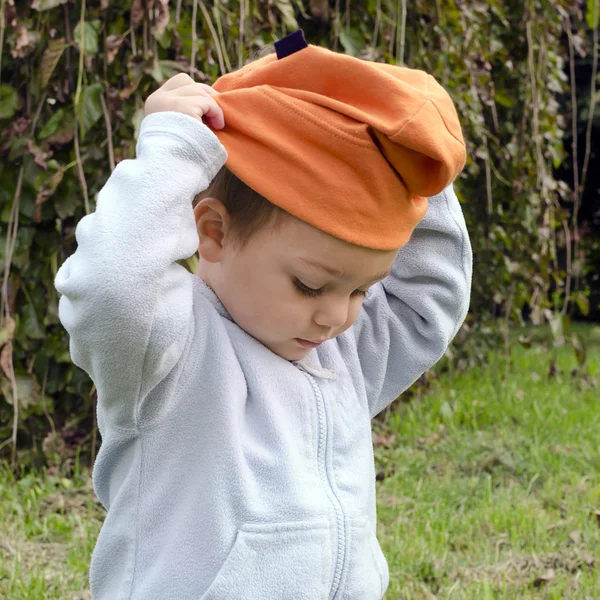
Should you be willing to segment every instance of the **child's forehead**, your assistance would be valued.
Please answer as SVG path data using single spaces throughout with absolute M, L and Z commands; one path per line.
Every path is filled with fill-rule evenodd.
M 291 268 L 322 277 L 332 278 L 342 282 L 375 281 L 383 278 L 388 274 L 397 251 L 382 251 L 350 244 L 293 217 L 287 221 L 270 240 L 267 250 L 277 262 L 284 263 Z
M 359 276 L 364 275 L 358 272 L 360 269 L 349 269 L 344 267 L 340 267 L 330 264 L 330 259 L 326 262 L 322 262 L 300 257 L 298 258 L 299 263 L 306 267 L 322 271 L 331 276 L 342 281 L 348 282 L 352 282 Z M 379 271 L 373 271 L 371 275 L 366 277 L 369 281 L 376 281 L 387 277 L 390 273 L 390 268 L 385 268 Z

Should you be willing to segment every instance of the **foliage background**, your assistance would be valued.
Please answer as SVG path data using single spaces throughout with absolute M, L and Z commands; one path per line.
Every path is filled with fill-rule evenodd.
M 456 185 L 470 230 L 476 260 L 471 314 L 441 367 L 451 369 L 472 367 L 484 360 L 487 346 L 507 342 L 510 324 L 550 322 L 556 343 L 572 343 L 582 385 L 594 384 L 586 373 L 585 346 L 568 328 L 570 317 L 597 318 L 600 286 L 595 266 L 600 262 L 598 176 L 594 171 L 600 127 L 597 74 L 599 0 L 412 0 L 161 0 L 0 0 L 0 225 L 0 275 L 2 282 L 0 333 L 0 457 L 10 458 L 13 465 L 46 464 L 67 472 L 76 460 L 92 461 L 100 442 L 96 437 L 94 388 L 85 374 L 70 363 L 67 334 L 59 324 L 53 279 L 59 266 L 75 249 L 74 231 L 79 218 L 94 209 L 96 196 L 117 162 L 133 156 L 146 95 L 180 70 L 206 83 L 244 64 L 256 50 L 301 27 L 309 42 L 364 58 L 428 70 L 447 88 L 457 105 L 468 147 L 468 163 Z M 557 367 L 550 362 L 549 377 Z

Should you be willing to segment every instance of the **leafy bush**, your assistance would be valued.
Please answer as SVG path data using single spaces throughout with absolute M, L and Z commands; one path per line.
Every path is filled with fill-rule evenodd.
M 3 274 L 0 340 L 0 450 L 16 464 L 49 462 L 70 465 L 77 449 L 93 455 L 97 448 L 93 387 L 85 374 L 70 363 L 67 335 L 59 324 L 53 280 L 59 266 L 75 249 L 74 229 L 80 217 L 94 209 L 96 196 L 116 163 L 133 155 L 145 97 L 172 75 L 183 70 L 204 83 L 246 63 L 252 52 L 301 26 L 310 42 L 367 59 L 425 69 L 435 75 L 456 101 L 468 146 L 468 163 L 456 186 L 470 227 L 476 262 L 471 315 L 455 345 L 454 364 L 465 367 L 482 357 L 481 344 L 499 338 L 492 322 L 499 316 L 520 322 L 525 308 L 533 322 L 551 321 L 559 338 L 572 305 L 587 310 L 587 296 L 574 284 L 573 273 L 583 273 L 585 259 L 577 251 L 564 263 L 561 252 L 573 245 L 572 189 L 553 175 L 568 157 L 562 143 L 571 120 L 563 114 L 569 99 L 567 69 L 570 47 L 585 55 L 595 17 L 593 10 L 587 26 L 580 6 L 568 0 L 412 1 L 371 0 L 331 4 L 325 0 L 260 0 L 252 3 L 248 0 L 124 0 L 1 0 L 0 163 L 0 262 Z

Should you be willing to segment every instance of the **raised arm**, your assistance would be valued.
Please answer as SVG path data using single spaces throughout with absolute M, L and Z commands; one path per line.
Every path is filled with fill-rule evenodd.
M 158 112 L 144 117 L 136 149 L 136 158 L 120 162 L 98 195 L 96 212 L 82 219 L 76 228 L 77 250 L 62 266 L 56 276 L 55 285 L 60 295 L 59 316 L 70 337 L 70 349 L 73 362 L 88 373 L 96 385 L 104 416 L 121 428 L 136 428 L 139 403 L 173 368 L 182 354 L 192 326 L 192 276 L 175 261 L 194 255 L 199 245 L 192 205 L 195 195 L 206 188 L 226 160 L 226 152 L 213 132 L 198 119 L 176 112 Z
M 366 384 L 371 416 L 375 416 L 439 360 L 463 323 L 469 306 L 472 274 L 472 252 L 463 214 L 453 189 L 450 185 L 440 194 L 429 199 L 428 212 L 415 230 L 409 242 L 399 251 L 390 276 L 371 289 L 359 317 L 354 325 L 347 333 L 354 336 L 360 364 Z

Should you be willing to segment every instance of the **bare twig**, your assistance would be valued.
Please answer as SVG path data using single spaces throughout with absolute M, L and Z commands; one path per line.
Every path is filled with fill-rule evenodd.
M 570 17 L 566 15 L 566 31 L 568 40 L 569 52 L 569 67 L 571 92 L 572 142 L 573 184 L 573 204 L 574 202 L 572 217 L 575 247 L 573 252 L 577 257 L 577 250 L 579 234 L 578 229 L 578 217 L 581 198 L 581 188 L 579 180 L 578 139 L 577 120 L 578 122 L 577 98 L 574 49 L 574 43 L 572 38 L 571 23 Z M 570 292 L 571 275 L 570 268 L 567 271 L 567 281 L 569 285 L 565 287 L 565 302 L 563 307 L 562 314 L 566 314 L 566 309 L 568 305 L 568 296 Z M 567 240 L 570 246 L 571 239 L 568 235 Z M 571 249 L 569 246 L 568 251 L 570 257 L 571 255 Z M 568 226 L 565 226 L 565 230 L 568 231 Z M 595 78 L 592 75 L 592 82 Z
M 571 236 L 567 220 L 563 220 L 562 224 L 564 229 L 565 235 L 566 261 L 566 278 L 564 295 L 565 295 L 563 307 L 561 311 L 562 316 L 566 315 L 569 303 L 572 277 L 572 266 L 571 243 Z
M 375 49 L 377 46 L 378 36 L 380 23 L 381 11 L 381 0 L 377 0 L 376 11 L 373 39 L 372 44 Z
M 112 127 L 111 122 L 110 115 L 105 99 L 101 94 L 100 99 L 104 116 L 105 123 L 107 135 L 107 143 L 108 147 L 109 163 L 111 171 L 115 170 L 115 159 L 112 138 Z
M 246 4 L 246 0 L 241 0 L 240 3 L 239 34 L 238 57 L 238 68 L 241 68 L 243 65 L 243 50 L 245 31 L 245 26 L 246 16 L 245 12 Z
M 486 179 L 487 201 L 487 210 L 489 215 L 492 215 L 493 211 L 493 199 L 491 177 L 491 173 L 489 152 L 487 149 L 487 137 L 485 141 L 486 149 L 486 158 L 484 159 L 485 167 Z
M 5 0 L 0 0 L 0 84 L 1 82 L 1 68 L 3 53 L 4 36 L 5 28 L 4 8 Z
M 219 4 L 218 0 L 216 0 L 213 9 L 213 14 L 217 23 L 218 37 L 222 49 L 222 53 L 226 67 L 227 67 L 227 72 L 231 72 L 232 68 L 229 57 L 221 20 L 219 13 Z
M 76 112 L 79 104 L 83 81 L 85 47 L 85 18 L 86 0 L 82 0 L 81 4 L 80 21 L 81 25 L 80 30 L 81 31 L 79 43 L 79 60 L 77 84 L 74 102 Z
M 190 77 L 194 77 L 196 59 L 197 47 L 197 8 L 198 0 L 193 0 L 192 21 L 192 43 L 190 65 Z
M 144 60 L 147 60 L 148 54 L 148 23 L 146 10 L 143 21 L 142 36 L 143 52 L 143 56 Z
M 84 175 L 80 153 L 79 142 L 79 130 L 77 118 L 74 127 L 74 144 L 78 169 L 77 170 L 84 197 L 84 203 L 86 214 L 90 212 L 89 207 L 88 190 Z M 80 51 L 77 85 L 74 102 L 75 112 L 77 116 L 77 108 L 79 105 L 83 82 L 85 43 L 85 26 L 82 25 L 79 49 Z M 80 21 L 83 25 L 85 21 L 86 0 L 82 0 L 81 6 Z
M 207 10 L 203 0 L 199 0 L 200 7 L 208 26 L 212 36 L 214 45 L 217 52 L 221 74 L 225 74 L 227 72 L 218 36 L 214 28 L 210 15 Z
M 533 130 L 533 135 L 536 151 L 536 160 L 537 182 L 538 187 L 544 186 L 543 170 L 544 166 L 539 129 L 539 106 L 538 91 L 534 61 L 534 45 L 531 24 L 531 19 L 526 22 L 526 32 L 528 44 L 528 70 L 530 77 L 530 81 L 532 96 L 532 102 L 533 116 L 532 120 Z
M 350 0 L 346 0 L 345 5 L 345 26 L 349 31 L 351 24 L 351 19 L 350 4 Z
M 13 255 L 17 237 L 19 225 L 20 201 L 25 167 L 22 163 L 20 168 L 7 228 L 7 234 L 5 250 L 5 261 L 0 306 L 0 313 L 6 322 L 10 319 L 10 306 L 8 290 L 8 286 Z M 16 453 L 19 412 L 19 400 L 13 361 L 13 348 L 12 339 L 6 343 L 8 358 L 9 377 L 11 384 L 13 399 L 13 427 L 10 441 L 13 445 L 11 456 L 11 467 L 14 468 L 16 464 Z M 44 91 L 36 109 L 31 125 L 31 136 L 33 136 L 47 95 Z
M 567 22 L 566 31 L 568 40 L 569 52 L 570 81 L 571 93 L 572 117 L 572 142 L 574 193 L 574 200 L 576 204 L 579 191 L 579 174 L 578 151 L 577 118 L 577 111 L 576 80 L 575 69 L 574 46 L 571 29 L 571 21 L 567 15 Z
M 79 130 L 76 122 L 74 129 L 74 145 L 76 157 L 77 165 L 77 171 L 84 198 L 84 205 L 86 214 L 90 213 L 89 199 L 88 194 L 88 189 L 83 168 L 83 164 L 81 159 L 79 141 Z
M 396 60 L 398 65 L 404 65 L 405 45 L 406 24 L 407 10 L 407 0 L 399 0 L 399 4 L 398 7 L 401 12 L 401 17 L 399 21 L 399 32 L 397 36 L 397 47 Z M 401 3 L 401 9 L 400 6 L 400 1 Z
M 394 45 L 396 37 L 396 32 L 398 27 L 397 22 L 398 24 L 398 15 L 395 10 L 392 13 L 393 17 L 388 17 L 388 21 L 391 25 L 391 29 L 389 39 L 388 50 L 388 54 L 393 55 L 394 53 Z M 382 14 L 385 15 L 385 12 Z
M 584 161 L 581 180 L 581 192 L 583 195 L 591 151 L 591 137 L 596 101 L 596 88 L 598 68 L 599 27 L 593 28 L 593 51 L 592 74 L 590 81 L 590 104 L 588 114 L 586 133 L 586 145 Z M 599 4 L 599 0 L 595 0 L 593 12 L 593 22 L 595 23 L 598 18 Z
M 40 117 L 47 95 L 47 91 L 44 91 L 39 102 L 31 124 L 31 136 L 33 137 L 37 123 Z
M 7 228 L 7 234 L 5 252 L 5 264 L 2 288 L 2 312 L 7 322 L 10 317 L 10 305 L 8 293 L 8 284 L 13 253 L 15 246 L 19 223 L 20 202 L 24 171 L 24 165 L 22 164 L 20 169 Z M 19 405 L 18 390 L 14 371 L 13 358 L 13 346 L 12 341 L 10 338 L 6 344 L 8 359 L 9 377 L 11 384 L 13 400 L 13 424 L 11 440 L 12 444 L 11 461 L 11 468 L 15 468 L 16 462 L 17 438 L 19 414 Z
M 175 23 L 176 27 L 179 24 L 180 20 L 181 10 L 182 0 L 177 0 L 176 10 L 175 17 Z

